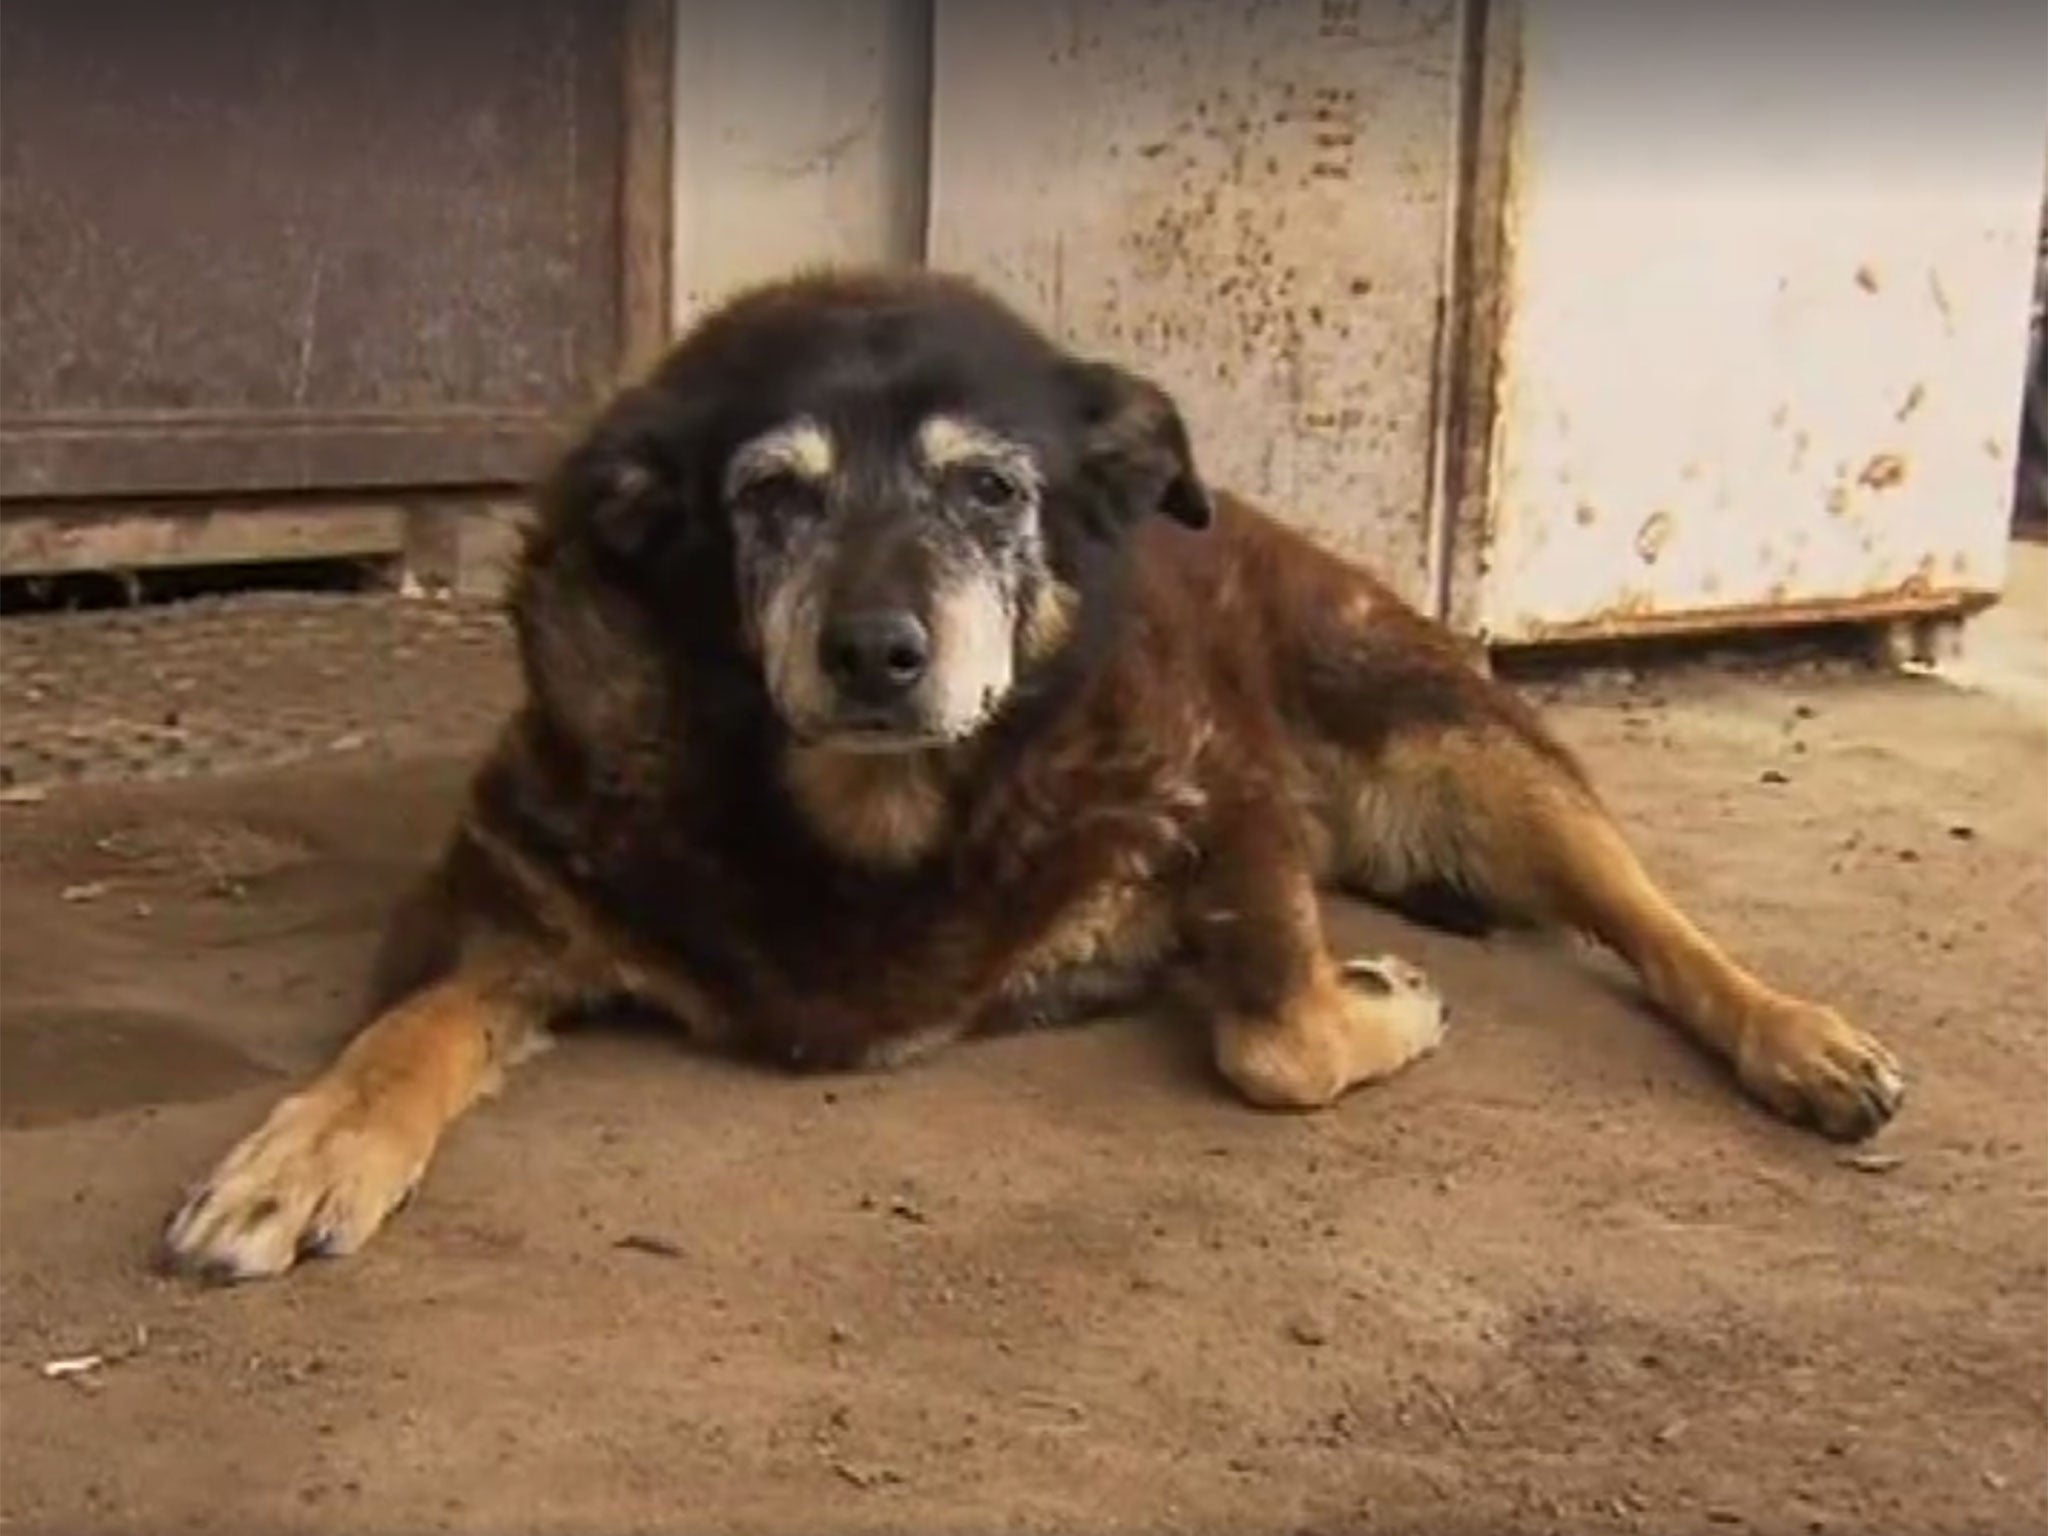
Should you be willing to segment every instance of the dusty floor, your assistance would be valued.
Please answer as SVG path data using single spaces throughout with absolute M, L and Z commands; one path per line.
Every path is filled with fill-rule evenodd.
M 1143 1020 L 967 1047 L 897 1077 L 801 1082 L 693 1057 L 651 1034 L 575 1037 L 454 1133 L 419 1199 L 365 1255 L 261 1287 L 202 1293 L 148 1273 L 149 1240 L 173 1197 L 343 1028 L 379 911 L 451 810 L 469 734 L 503 696 L 503 667 L 470 625 L 343 605 L 300 620 L 227 618 L 240 697 L 176 687 L 175 624 L 7 631 L 12 781 L 0 811 L 0 1269 L 0 1517 L 9 1531 L 1404 1532 L 2019 1532 L 2048 1522 L 2048 1040 L 2048 719 L 2027 679 L 2048 674 L 2048 586 L 2033 555 L 2027 597 L 1999 620 L 2014 691 L 1978 694 L 1923 680 L 1725 677 L 1574 688 L 1554 711 L 1680 897 L 1774 978 L 1841 1004 L 1887 1036 L 1915 1077 L 1904 1118 L 1860 1157 L 1781 1127 L 1736 1101 L 1717 1071 L 1640 1013 L 1609 968 L 1542 945 L 1457 940 L 1346 909 L 1337 931 L 1361 949 L 1397 945 L 1432 967 L 1458 1007 L 1444 1054 L 1316 1119 L 1259 1117 L 1211 1085 L 1197 1045 Z M 179 708 L 134 685 L 113 705 L 94 692 L 142 667 L 217 713 L 170 719 L 181 745 L 106 750 L 81 722 Z M 351 642 L 418 647 L 396 684 L 336 663 Z M 190 772 L 194 733 L 222 760 L 301 759 L 238 777 Z M 270 753 L 277 706 L 302 709 L 295 749 Z M 110 781 L 167 762 L 188 776 L 150 785 Z M 445 699 L 464 723 L 447 736 L 418 726 Z M 361 714 L 337 733 L 323 687 Z M 47 1364 L 85 1354 L 100 1364 L 52 1379 Z

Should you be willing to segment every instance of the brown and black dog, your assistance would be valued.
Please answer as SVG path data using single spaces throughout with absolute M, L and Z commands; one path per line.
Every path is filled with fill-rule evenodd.
M 170 1264 L 220 1279 L 257 1277 L 360 1246 L 414 1189 L 445 1129 L 564 1014 L 618 999 L 653 1006 L 698 1040 L 820 1070 L 894 1064 L 963 1034 L 1132 1006 L 1167 988 L 1204 1018 L 1222 1076 L 1255 1105 L 1307 1110 L 1395 1072 L 1439 1043 L 1445 1011 L 1424 977 L 1398 959 L 1333 957 L 1319 923 L 1318 888 L 1583 932 L 1631 962 L 1652 998 L 1775 1110 L 1841 1139 L 1867 1136 L 1894 1114 L 1903 1086 L 1892 1056 L 1830 1009 L 1778 991 L 1745 971 L 1681 913 L 1643 871 L 1571 756 L 1449 637 L 1365 573 L 1199 478 L 1179 411 L 1159 387 L 1113 365 L 1074 358 L 975 286 L 939 275 L 810 274 L 748 293 L 702 321 L 645 381 L 615 398 L 546 484 L 511 598 L 527 697 L 475 779 L 466 814 L 426 890 L 394 920 L 372 1020 L 320 1077 L 279 1104 L 172 1216 L 164 1238 Z

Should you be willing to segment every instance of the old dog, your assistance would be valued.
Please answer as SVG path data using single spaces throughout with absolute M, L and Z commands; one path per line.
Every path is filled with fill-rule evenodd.
M 622 999 L 657 1010 L 698 1041 L 820 1071 L 895 1065 L 966 1034 L 1172 1000 L 1206 1028 L 1221 1077 L 1254 1106 L 1307 1111 L 1395 1073 L 1440 1043 L 1446 1011 L 1427 979 L 1396 957 L 1338 957 L 1325 944 L 1317 896 L 1328 887 L 1462 919 L 1554 926 L 1602 941 L 1635 968 L 1650 998 L 1771 1109 L 1837 1138 L 1867 1137 L 1896 1111 L 1903 1079 L 1889 1052 L 1830 1008 L 1778 990 L 1740 966 L 1652 883 L 1573 756 L 1454 640 L 1366 572 L 1202 478 L 1180 411 L 1162 386 L 1118 364 L 1076 356 L 976 285 L 929 273 L 831 272 L 789 278 L 743 294 L 700 322 L 647 377 L 612 398 L 546 480 L 509 600 L 525 688 L 431 877 L 391 923 L 368 1022 L 324 1072 L 285 1099 L 186 1197 L 162 1235 L 171 1266 L 227 1281 L 279 1274 L 303 1257 L 354 1251 L 409 1197 L 447 1128 L 565 1015 Z

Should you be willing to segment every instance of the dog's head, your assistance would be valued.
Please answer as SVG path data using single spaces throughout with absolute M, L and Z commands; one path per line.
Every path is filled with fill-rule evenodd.
M 631 597 L 648 634 L 701 646 L 706 622 L 723 628 L 794 741 L 833 752 L 901 752 L 963 741 L 978 732 L 1067 644 L 1092 573 L 1111 563 L 1136 520 L 1159 513 L 1200 528 L 1211 514 L 1178 410 L 1160 388 L 1115 366 L 1069 355 L 984 292 L 952 278 L 913 274 L 807 277 L 748 293 L 699 323 L 646 382 L 620 395 L 566 460 L 549 495 L 542 540 L 579 542 Z

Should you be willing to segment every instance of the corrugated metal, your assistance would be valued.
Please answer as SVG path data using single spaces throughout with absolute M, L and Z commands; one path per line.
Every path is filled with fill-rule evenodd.
M 1460 31 L 1459 7 L 1439 0 L 1076 0 L 1044 5 L 948 0 L 936 13 L 930 260 L 983 277 L 1074 342 L 1147 370 L 1182 400 L 1211 477 L 1262 498 L 1334 545 L 1369 559 L 1412 598 L 1432 602 L 1431 454 L 1436 358 L 1453 200 Z
M 1459 533 L 1483 541 L 1479 624 L 1493 640 L 1525 641 L 1960 609 L 1997 590 L 2003 579 L 2021 378 L 2048 120 L 2048 12 L 2038 7 L 1876 8 L 1851 19 L 1828 7 L 1619 7 L 1596 0 L 1552 0 L 1526 7 L 1505 216 L 1506 313 L 1488 524 Z

